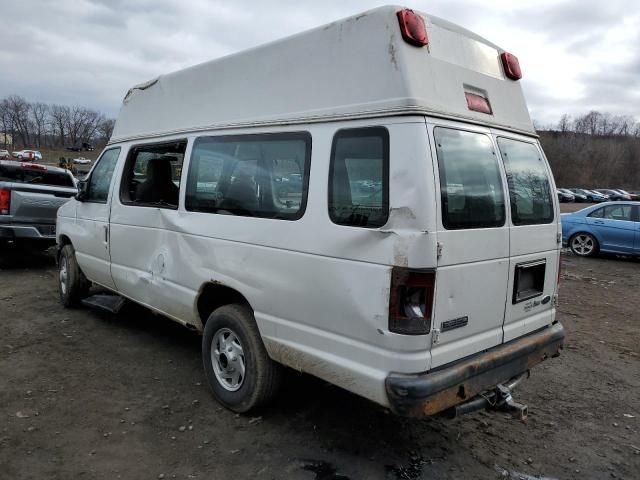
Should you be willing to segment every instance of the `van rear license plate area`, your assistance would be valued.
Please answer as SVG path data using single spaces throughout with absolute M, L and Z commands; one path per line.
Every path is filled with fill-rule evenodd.
M 517 264 L 515 268 L 513 297 L 512 302 L 514 304 L 542 295 L 544 290 L 544 284 L 546 265 L 546 259 Z

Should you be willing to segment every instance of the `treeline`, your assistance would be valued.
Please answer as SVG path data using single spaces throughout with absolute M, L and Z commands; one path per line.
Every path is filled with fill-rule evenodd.
M 11 95 L 0 100 L 0 148 L 40 148 L 44 147 L 61 148 L 80 146 L 85 143 L 105 144 L 112 134 L 115 119 L 106 118 L 101 112 L 80 106 L 70 106 L 37 102 L 30 102 L 22 97 L 15 95 Z M 12 139 L 14 145 L 8 145 Z
M 640 190 L 640 123 L 630 116 L 615 116 L 610 114 L 593 111 L 584 115 L 573 118 L 567 115 L 563 116 L 555 127 L 543 129 L 537 127 L 541 142 L 553 170 L 556 182 L 559 187 L 609 188 L 620 188 L 632 190 Z

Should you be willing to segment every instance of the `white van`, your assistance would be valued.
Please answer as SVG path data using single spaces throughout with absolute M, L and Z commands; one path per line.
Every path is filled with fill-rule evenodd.
M 430 415 L 446 410 L 457 413 L 496 403 L 526 411 L 514 403 L 508 391 L 538 362 L 558 354 L 564 339 L 563 327 L 555 320 L 561 232 L 553 178 L 533 128 L 518 79 L 522 76 L 516 57 L 472 33 L 443 20 L 399 7 L 383 7 L 257 48 L 163 76 L 133 88 L 126 94 L 112 137 L 75 198 L 59 210 L 57 227 L 61 299 L 65 306 L 78 305 L 92 282 L 203 333 L 202 352 L 206 375 L 216 398 L 229 409 L 243 413 L 267 401 L 275 393 L 284 365 L 319 377 L 405 415 Z

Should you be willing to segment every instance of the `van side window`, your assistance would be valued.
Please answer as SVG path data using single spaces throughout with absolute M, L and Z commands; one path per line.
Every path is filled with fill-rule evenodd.
M 293 220 L 301 218 L 306 207 L 311 155 L 311 135 L 305 132 L 257 134 L 232 136 L 202 137 L 195 140 L 188 173 L 185 205 L 187 210 L 201 212 L 254 217 Z
M 492 142 L 489 135 L 440 127 L 435 127 L 434 132 L 439 170 L 443 227 L 450 230 L 499 227 L 505 224 L 505 204 L 502 180 Z
M 178 206 L 179 188 L 186 145 L 186 140 L 157 144 L 140 145 L 131 148 L 123 172 L 120 193 L 120 199 L 123 204 L 135 206 L 150 206 L 158 208 L 171 208 L 176 209 Z
M 517 140 L 499 137 L 497 141 L 501 152 L 507 176 L 511 205 L 512 222 L 515 226 L 551 223 L 554 218 L 554 210 L 551 190 L 546 167 L 541 154 L 535 144 Z
M 87 202 L 103 203 L 107 202 L 109 192 L 112 178 L 121 149 L 117 147 L 105 151 L 100 158 L 90 175 L 88 182 L 88 189 L 86 199 Z
M 329 177 L 329 196 L 328 205 L 330 218 L 336 224 L 359 227 L 376 228 L 383 226 L 388 221 L 389 207 L 389 138 L 388 131 L 381 127 L 339 130 L 333 140 Z

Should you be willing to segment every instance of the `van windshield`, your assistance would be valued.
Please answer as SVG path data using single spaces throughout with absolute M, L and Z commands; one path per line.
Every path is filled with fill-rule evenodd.
M 551 223 L 554 218 L 553 204 L 549 179 L 545 163 L 539 150 L 534 143 L 499 137 L 498 144 L 504 162 L 507 178 L 510 197 L 512 221 L 514 225 L 527 225 Z

